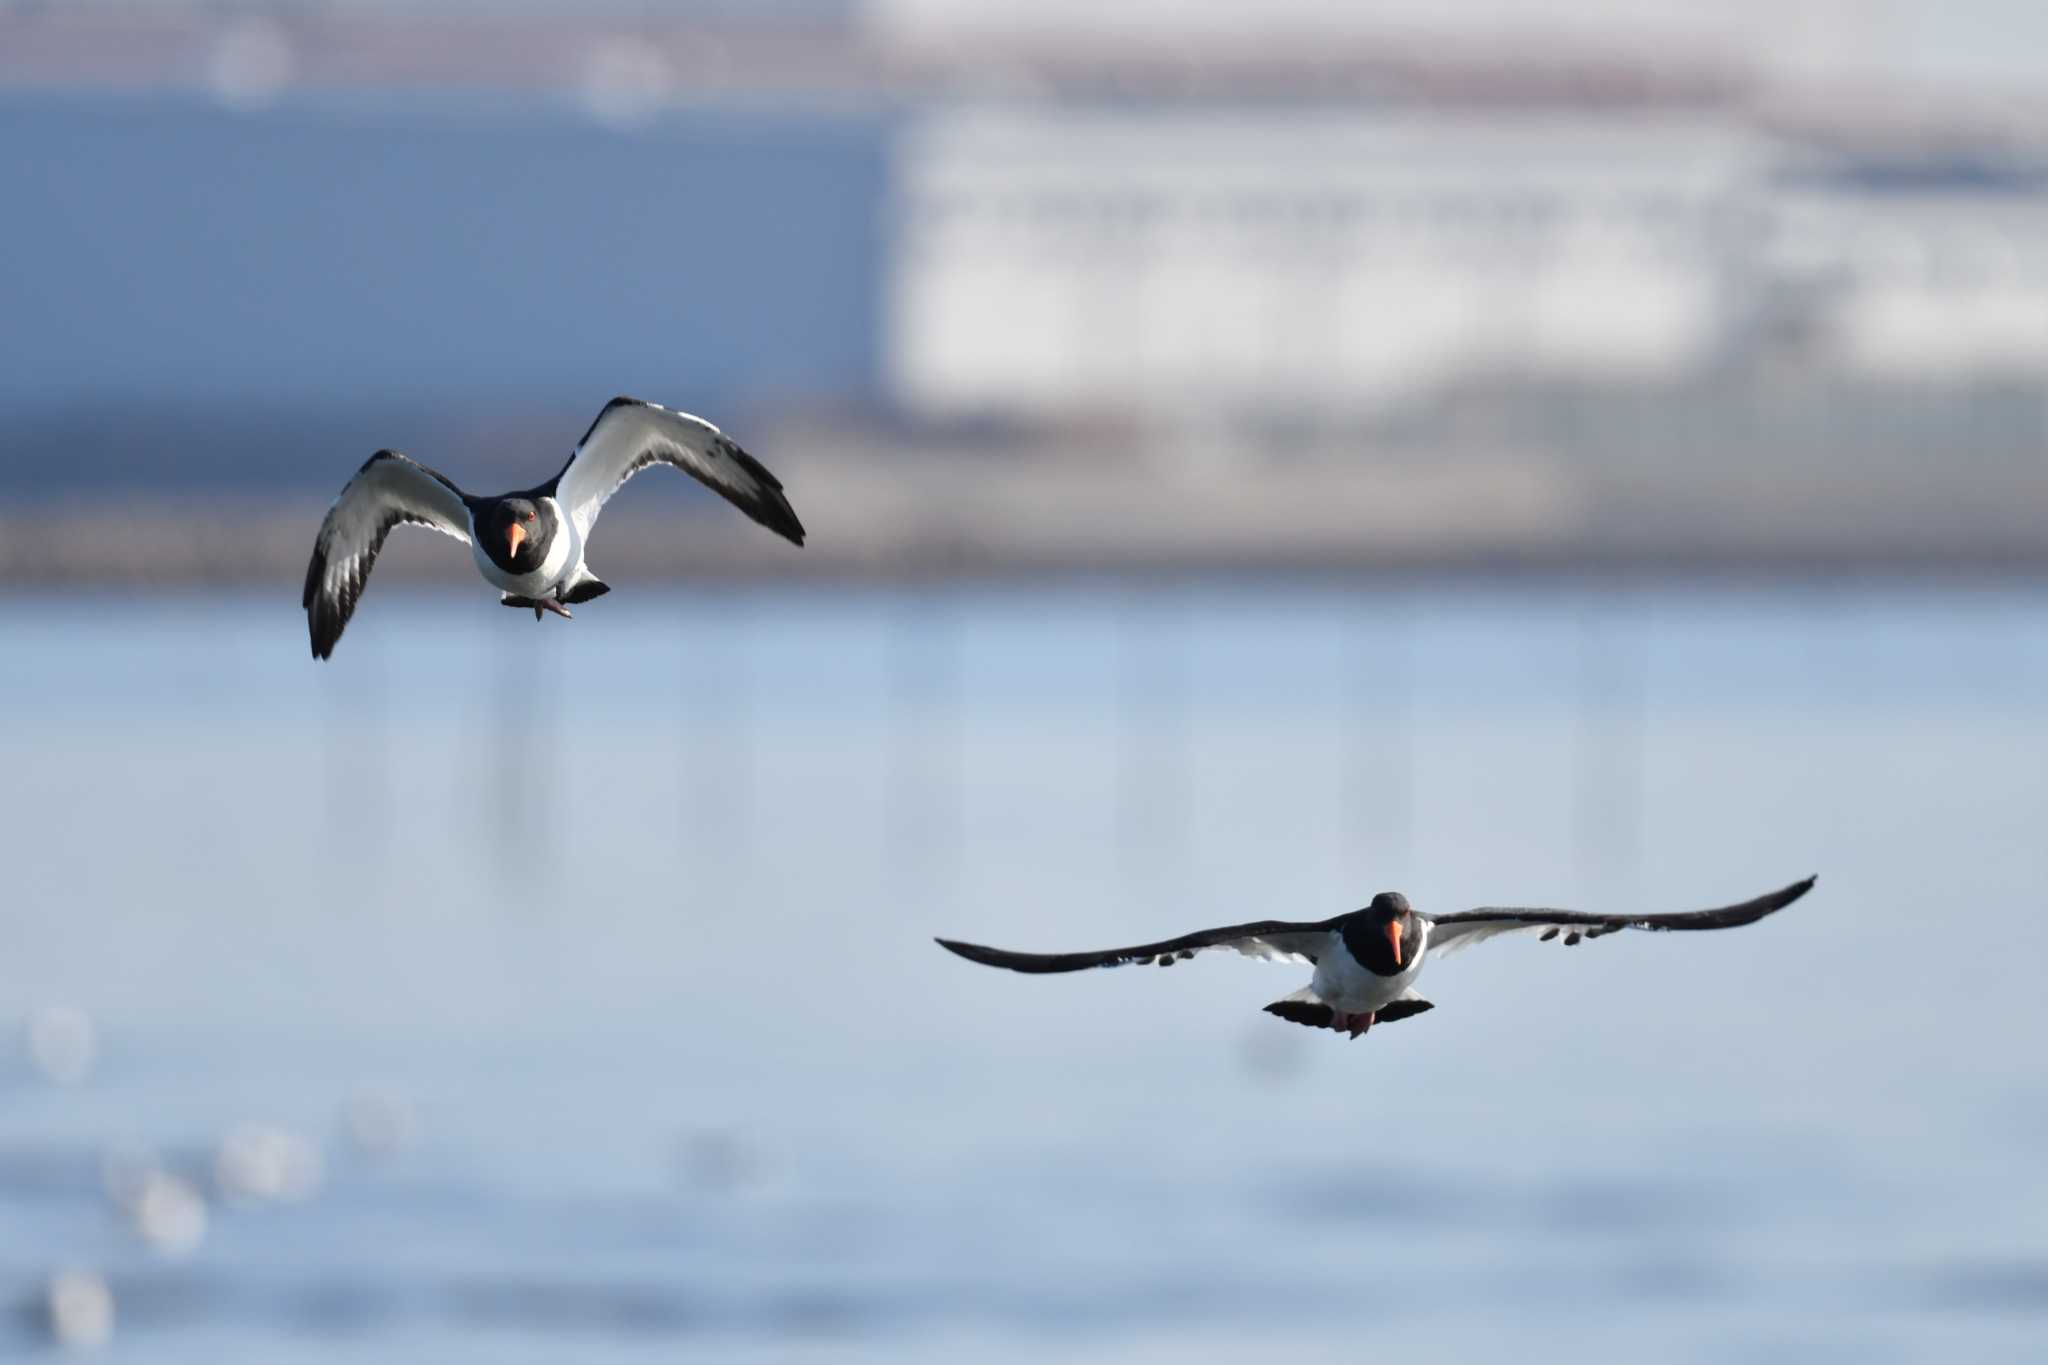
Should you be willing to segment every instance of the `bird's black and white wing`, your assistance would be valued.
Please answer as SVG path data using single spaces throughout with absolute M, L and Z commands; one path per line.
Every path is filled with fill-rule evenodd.
M 1102 951 L 1055 954 L 1022 953 L 945 939 L 935 940 L 944 948 L 973 962 L 1025 973 L 1054 973 L 1135 964 L 1169 965 L 1208 950 L 1229 950 L 1264 960 L 1313 964 L 1330 943 L 1335 920 L 1316 923 L 1266 921 L 1209 929 L 1160 942 Z
M 709 486 L 762 525 L 800 546 L 806 535 L 776 476 L 712 425 L 696 417 L 623 396 L 607 403 L 551 486 L 553 492 L 586 538 L 606 501 L 634 474 L 654 464 L 670 464 Z
M 1701 911 L 1627 916 L 1589 914 L 1567 910 L 1503 907 L 1487 907 L 1450 915 L 1429 917 L 1428 950 L 1432 955 L 1453 951 L 1507 932 L 1538 932 L 1546 942 L 1562 934 L 1567 945 L 1628 929 L 1660 931 L 1716 930 L 1749 925 L 1797 901 L 1811 889 L 1817 879 L 1810 878 L 1742 903 Z
M 382 450 L 371 457 L 348 482 L 322 522 L 306 575 L 301 604 L 307 611 L 313 657 L 328 658 L 357 605 L 381 547 L 392 528 L 404 522 L 423 525 L 467 543 L 470 538 L 467 505 L 459 488 L 439 473 L 392 451 Z

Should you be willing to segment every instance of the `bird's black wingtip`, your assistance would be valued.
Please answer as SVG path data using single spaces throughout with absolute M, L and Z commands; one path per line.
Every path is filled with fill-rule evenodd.
M 734 497 L 752 519 L 800 548 L 805 544 L 807 532 L 774 474 L 740 446 L 721 437 L 723 450 L 742 468 L 754 476 L 760 485 L 751 498 Z
M 1019 970 L 1009 959 L 1013 956 L 1002 951 L 981 945 L 935 937 L 934 942 L 949 952 L 977 964 Z
M 1735 923 L 1747 923 L 1782 910 L 1799 901 L 1810 892 L 1817 882 L 1817 875 L 1811 875 L 1806 878 L 1759 897 L 1747 905 L 1747 917 L 1739 919 Z
M 762 477 L 762 486 L 752 498 L 734 500 L 753 520 L 773 533 L 799 547 L 804 546 L 807 532 L 780 487 L 770 482 L 772 476 L 755 460 L 733 447 L 740 461 L 756 470 Z
M 777 490 L 747 509 L 754 519 L 774 533 L 800 548 L 805 544 L 807 532 L 786 500 Z

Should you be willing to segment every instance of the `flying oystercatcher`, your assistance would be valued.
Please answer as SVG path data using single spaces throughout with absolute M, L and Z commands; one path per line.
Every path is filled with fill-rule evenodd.
M 1150 962 L 1165 967 L 1206 950 L 1227 949 L 1255 958 L 1311 965 L 1315 969 L 1310 985 L 1264 1008 L 1290 1022 L 1361 1036 L 1375 1023 L 1393 1022 L 1434 1008 L 1412 988 L 1427 959 L 1505 933 L 1536 932 L 1546 941 L 1560 937 L 1567 946 L 1625 929 L 1676 931 L 1726 929 L 1754 923 L 1802 898 L 1817 880 L 1812 877 L 1743 903 L 1703 911 L 1640 915 L 1598 915 L 1566 910 L 1491 907 L 1440 916 L 1417 912 L 1400 892 L 1381 892 L 1363 909 L 1319 922 L 1262 921 L 1200 931 L 1165 941 L 1105 951 L 1056 954 L 1020 953 L 945 939 L 936 941 L 951 952 L 977 963 L 1035 975 Z
M 655 464 L 668 464 L 704 482 L 759 523 L 801 547 L 806 534 L 775 476 L 714 426 L 696 417 L 622 396 L 605 405 L 560 473 L 531 489 L 495 496 L 471 496 L 442 474 L 391 450 L 380 450 L 359 468 L 324 518 L 306 574 L 303 596 L 314 658 L 328 658 L 351 617 L 387 534 L 401 522 L 422 525 L 470 544 L 477 567 L 488 582 L 502 590 L 501 604 L 570 616 L 568 608 L 610 591 L 584 560 L 588 537 L 605 502 L 634 474 Z

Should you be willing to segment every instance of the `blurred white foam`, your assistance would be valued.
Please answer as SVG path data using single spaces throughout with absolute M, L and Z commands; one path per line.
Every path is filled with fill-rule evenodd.
M 115 1307 L 111 1291 L 104 1279 L 95 1272 L 79 1269 L 68 1269 L 53 1275 L 46 1288 L 44 1299 L 48 1330 L 55 1341 L 66 1348 L 87 1349 L 103 1347 L 111 1341 L 114 1325 Z
M 48 1006 L 35 1011 L 27 1021 L 25 1037 L 26 1051 L 31 1062 L 44 1077 L 58 1084 L 78 1084 L 89 1074 L 97 1054 L 96 1031 L 90 1018 L 83 1010 L 68 1006 Z
M 195 1251 L 206 1237 L 209 1218 L 204 1194 L 192 1180 L 167 1170 L 152 1151 L 136 1144 L 111 1147 L 101 1158 L 101 1184 L 107 1198 L 124 1213 L 138 1237 L 159 1254 L 181 1259 Z
M 224 1197 L 253 1202 L 300 1202 L 317 1192 L 324 1178 L 324 1160 L 318 1144 L 303 1135 L 278 1126 L 251 1124 L 234 1129 L 221 1142 L 214 1165 L 216 1183 Z
M 183 1177 L 158 1170 L 146 1176 L 129 1212 L 136 1231 L 153 1249 L 169 1257 L 181 1258 L 194 1252 L 204 1239 L 209 1224 L 205 1200 L 197 1187 Z

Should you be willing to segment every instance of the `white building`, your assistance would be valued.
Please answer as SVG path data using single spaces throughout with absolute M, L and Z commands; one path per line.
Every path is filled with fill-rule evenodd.
M 1341 419 L 1489 375 L 1660 381 L 1724 362 L 1791 315 L 1826 365 L 1890 372 L 2039 371 L 2048 364 L 2048 193 L 2035 189 L 1888 183 L 1781 141 L 1730 108 L 1590 112 L 1090 110 L 1024 107 L 931 113 L 899 145 L 886 364 L 898 399 L 926 416 L 1307 412 Z

